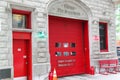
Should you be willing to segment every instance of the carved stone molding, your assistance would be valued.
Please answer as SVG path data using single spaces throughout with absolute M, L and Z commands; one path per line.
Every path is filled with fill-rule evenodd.
M 88 19 L 87 11 L 86 13 L 85 10 L 82 8 L 85 6 L 81 6 L 75 3 L 75 2 L 71 0 L 69 1 L 67 0 L 63 2 L 61 1 L 57 1 L 53 3 L 48 7 L 48 11 L 50 15 L 61 16 L 62 17 L 66 17 L 80 19 Z

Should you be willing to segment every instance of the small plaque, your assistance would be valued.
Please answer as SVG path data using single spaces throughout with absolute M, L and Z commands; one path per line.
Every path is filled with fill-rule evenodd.
M 40 38 L 47 38 L 47 33 L 43 31 L 39 32 L 38 32 L 37 36 Z

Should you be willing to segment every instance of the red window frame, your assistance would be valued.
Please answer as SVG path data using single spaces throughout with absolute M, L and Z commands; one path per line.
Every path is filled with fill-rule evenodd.
M 101 24 L 105 25 L 104 27 L 106 28 L 104 30 L 105 30 L 105 49 L 102 49 L 100 48 L 100 52 L 108 52 L 108 23 L 105 23 L 105 22 L 99 22 L 99 25 Z M 99 28 L 99 34 L 100 34 L 100 28 Z M 101 46 L 101 43 L 100 46 Z M 100 26 L 99 26 L 100 27 Z
M 27 16 L 26 17 L 26 29 L 31 29 L 31 12 L 30 11 L 26 11 L 22 10 L 12 9 L 12 14 L 19 14 Z

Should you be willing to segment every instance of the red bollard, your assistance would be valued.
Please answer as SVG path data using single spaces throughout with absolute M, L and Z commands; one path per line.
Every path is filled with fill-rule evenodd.
M 95 74 L 95 70 L 93 66 L 91 66 L 91 75 L 94 75 Z
M 49 80 L 53 80 L 53 72 L 49 72 Z

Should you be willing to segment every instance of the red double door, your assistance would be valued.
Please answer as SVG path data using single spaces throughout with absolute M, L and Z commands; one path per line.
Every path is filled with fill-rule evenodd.
M 51 61 L 51 71 L 52 69 L 52 72 L 55 67 L 57 71 L 57 75 L 60 76 L 72 75 L 77 74 L 81 74 L 85 73 L 85 62 L 84 45 L 84 38 L 83 21 L 71 19 L 57 17 L 49 16 L 49 46 Z

